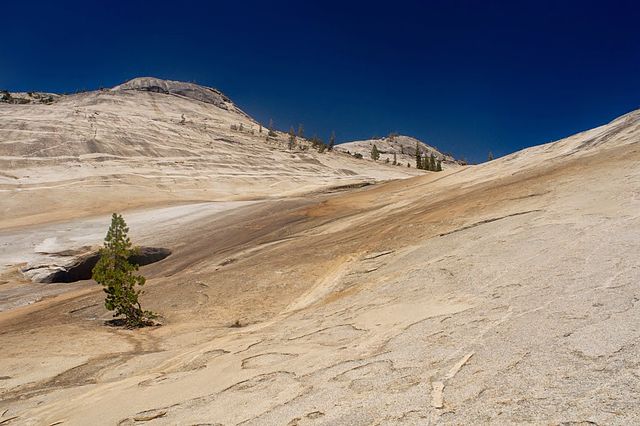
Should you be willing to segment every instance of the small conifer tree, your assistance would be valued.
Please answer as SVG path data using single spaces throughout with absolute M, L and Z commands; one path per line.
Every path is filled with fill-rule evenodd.
M 422 169 L 423 167 L 422 158 L 418 142 L 416 142 L 416 149 L 415 153 L 416 163 L 416 168 L 418 169 Z
M 138 266 L 130 263 L 129 258 L 136 253 L 138 249 L 132 248 L 132 244 L 128 236 L 129 229 L 121 215 L 113 213 L 112 220 L 104 242 L 104 246 L 100 251 L 100 258 L 92 272 L 92 276 L 95 281 L 104 286 L 104 290 L 107 295 L 105 301 L 105 307 L 109 310 L 114 312 L 113 317 L 124 316 L 125 326 L 133 328 L 148 325 L 155 316 L 152 312 L 143 310 L 138 299 L 141 291 L 135 287 L 145 285 L 145 277 L 136 273 Z
M 300 138 L 304 138 L 304 129 L 303 124 L 299 124 L 297 135 Z
M 436 165 L 436 159 L 434 153 L 432 152 L 429 159 L 429 168 L 428 170 L 432 171 L 436 171 L 437 166 Z
M 374 144 L 371 151 L 371 158 L 376 161 L 379 159 L 380 155 L 378 150 L 375 144 Z
M 442 164 L 441 160 L 437 160 L 436 171 L 438 172 L 442 171 Z
M 488 153 L 488 157 L 487 161 L 492 161 L 494 158 L 493 154 L 490 150 Z
M 289 150 L 293 149 L 294 145 L 295 147 L 296 137 L 293 126 L 291 126 L 289 132 L 289 137 L 288 146 Z
M 332 130 L 331 135 L 329 140 L 328 151 L 332 151 L 335 145 L 336 136 L 334 130 L 333 132 Z
M 396 165 L 397 163 L 397 156 L 395 152 L 394 151 L 393 158 L 393 163 L 391 164 Z

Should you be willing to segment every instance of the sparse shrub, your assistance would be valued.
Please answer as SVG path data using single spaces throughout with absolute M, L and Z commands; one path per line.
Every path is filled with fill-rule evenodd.
M 270 137 L 277 138 L 277 134 L 274 130 L 274 124 L 272 119 L 270 119 L 269 124 L 268 137 Z
M 363 157 L 364 156 L 360 153 L 354 153 L 353 156 L 358 159 L 362 159 Z
M 317 134 L 314 134 L 312 138 L 310 140 L 311 144 L 314 148 L 318 150 L 319 153 L 324 153 L 327 148 L 327 146 L 323 141 L 322 139 L 317 136 Z

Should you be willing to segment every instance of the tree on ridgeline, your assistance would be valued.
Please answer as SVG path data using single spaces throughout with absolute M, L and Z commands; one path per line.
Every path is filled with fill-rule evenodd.
M 335 135 L 335 131 L 332 131 L 330 136 L 328 148 L 328 151 L 332 151 L 335 145 L 336 136 Z
M 139 251 L 133 247 L 128 235 L 129 229 L 121 215 L 113 213 L 111 223 L 104 241 L 104 246 L 100 251 L 100 258 L 92 271 L 92 278 L 104 287 L 104 291 L 107 295 L 105 301 L 105 308 L 113 312 L 113 318 L 124 316 L 124 324 L 131 329 L 153 324 L 152 320 L 157 316 L 153 312 L 143 310 L 138 299 L 142 290 L 135 288 L 145 285 L 145 279 L 142 275 L 136 274 L 138 266 L 130 263 L 129 259 Z
M 488 153 L 488 157 L 487 161 L 491 161 L 495 159 L 494 158 L 492 151 L 489 151 Z
M 371 151 L 371 158 L 375 161 L 377 161 L 379 159 L 380 155 L 378 150 L 375 144 L 374 144 Z
M 288 148 L 290 150 L 292 150 L 294 148 L 296 140 L 296 137 L 293 126 L 291 126 L 289 131 Z
M 422 169 L 423 167 L 422 158 L 418 142 L 416 142 L 415 159 L 416 157 L 416 168 L 418 169 Z
M 297 137 L 298 136 L 300 138 L 304 138 L 304 129 L 303 124 L 300 123 L 298 127 Z
M 268 137 L 272 137 L 276 138 L 277 137 L 277 133 L 274 130 L 274 124 L 273 119 L 270 119 L 269 122 Z

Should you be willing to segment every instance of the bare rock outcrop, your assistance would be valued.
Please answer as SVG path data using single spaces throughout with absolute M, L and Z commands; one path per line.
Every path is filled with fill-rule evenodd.
M 46 264 L 27 265 L 22 271 L 26 277 L 30 278 L 32 281 L 42 283 L 67 283 L 91 279 L 93 269 L 100 257 L 99 250 L 93 250 L 77 255 L 73 253 L 55 253 L 59 256 L 52 263 Z M 171 250 L 165 248 L 147 247 L 139 247 L 136 254 L 129 258 L 129 262 L 136 265 L 141 266 L 157 262 L 166 258 L 171 254 Z
M 213 88 L 199 85 L 194 83 L 166 80 L 150 77 L 135 78 L 113 88 L 112 91 L 127 90 L 135 90 L 177 95 L 203 102 L 211 104 L 228 111 L 240 111 L 228 97 L 218 90 Z

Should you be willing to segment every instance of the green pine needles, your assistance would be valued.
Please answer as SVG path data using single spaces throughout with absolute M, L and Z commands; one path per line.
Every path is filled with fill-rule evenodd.
M 121 215 L 113 213 L 112 220 L 104 242 L 104 246 L 100 251 L 100 258 L 93 270 L 93 279 L 103 286 L 106 294 L 105 305 L 106 309 L 113 311 L 114 318 L 123 316 L 124 325 L 130 328 L 136 328 L 154 324 L 152 320 L 156 315 L 152 312 L 143 310 L 138 299 L 142 290 L 135 288 L 145 285 L 145 277 L 136 273 L 139 267 L 130 263 L 129 258 L 136 253 L 137 249 L 133 247 L 128 235 L 129 229 Z
M 380 154 L 375 144 L 374 144 L 371 151 L 371 158 L 375 161 L 379 160 Z

